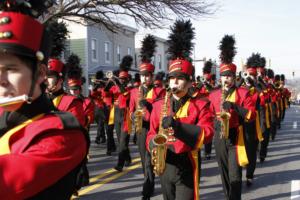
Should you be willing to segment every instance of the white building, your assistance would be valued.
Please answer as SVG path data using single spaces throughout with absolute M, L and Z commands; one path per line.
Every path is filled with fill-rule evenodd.
M 168 61 L 166 53 L 168 48 L 168 46 L 165 39 L 155 36 L 154 36 L 156 40 L 156 46 L 157 44 L 156 50 L 153 57 L 152 62 L 155 66 L 155 73 L 162 71 L 167 72 L 168 70 Z M 137 68 L 141 63 L 140 52 L 142 44 L 142 41 L 146 35 L 142 34 L 138 34 L 140 35 L 136 35 L 136 39 L 135 44 L 136 47 L 135 52 L 135 56 L 137 63 Z

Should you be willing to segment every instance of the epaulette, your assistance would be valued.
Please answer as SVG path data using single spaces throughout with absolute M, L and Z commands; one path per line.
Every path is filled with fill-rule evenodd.
M 63 129 L 65 130 L 69 130 L 78 129 L 82 131 L 83 132 L 87 142 L 89 148 L 90 144 L 90 138 L 88 133 L 86 129 L 82 126 L 81 126 L 76 117 L 69 112 L 57 111 L 53 111 L 49 114 L 52 114 L 60 118 L 61 121 L 63 125 Z

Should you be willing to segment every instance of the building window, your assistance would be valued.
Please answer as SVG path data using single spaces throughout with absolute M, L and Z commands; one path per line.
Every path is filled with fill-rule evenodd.
M 91 41 L 91 45 L 92 57 L 92 61 L 97 61 L 98 60 L 97 55 L 97 40 L 96 39 L 92 39 Z
M 105 62 L 108 63 L 110 62 L 109 45 L 109 42 L 105 42 L 104 45 L 105 50 L 104 48 L 105 51 Z
M 120 45 L 118 45 L 117 48 L 117 60 L 119 64 L 121 61 L 121 56 L 120 49 Z
M 161 56 L 161 54 L 158 54 L 158 65 L 159 69 L 162 69 Z
M 155 66 L 156 66 L 156 56 L 155 55 L 150 59 L 152 60 L 152 64 Z
M 132 48 L 128 47 L 127 52 L 128 55 L 131 55 L 131 49 Z

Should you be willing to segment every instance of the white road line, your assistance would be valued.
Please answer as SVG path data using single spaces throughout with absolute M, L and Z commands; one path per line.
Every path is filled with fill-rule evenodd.
M 291 199 L 294 200 L 300 200 L 300 180 L 292 180 L 291 183 Z
M 294 121 L 293 124 L 293 129 L 297 129 L 297 121 Z

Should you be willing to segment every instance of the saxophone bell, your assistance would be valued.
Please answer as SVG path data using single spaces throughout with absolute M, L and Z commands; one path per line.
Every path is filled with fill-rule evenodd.
M 163 174 L 165 169 L 165 162 L 166 158 L 167 148 L 168 137 L 164 134 L 157 134 L 154 138 L 153 140 L 154 148 L 151 152 L 151 157 L 153 158 L 151 161 L 151 162 L 154 167 L 154 173 L 159 176 Z

